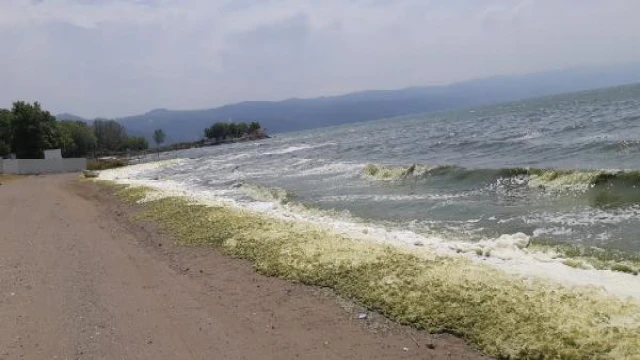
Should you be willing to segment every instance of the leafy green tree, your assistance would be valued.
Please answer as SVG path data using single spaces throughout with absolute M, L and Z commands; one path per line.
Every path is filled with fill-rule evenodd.
M 62 151 L 63 157 L 81 157 L 95 150 L 97 145 L 97 140 L 95 135 L 93 129 L 83 122 L 79 121 L 64 120 L 57 123 L 60 136 L 60 144 Z
M 147 139 L 143 137 L 137 137 L 133 136 L 135 137 L 126 137 L 123 141 L 119 150 L 125 150 L 140 151 L 148 149 L 149 145 Z
M 0 158 L 8 156 L 11 152 L 11 146 L 13 134 L 12 127 L 11 128 L 13 114 L 12 116 L 11 111 L 4 109 L 0 109 Z
M 261 126 L 259 122 L 251 122 L 248 127 L 248 133 L 251 134 L 252 134 L 260 130 L 261 128 Z
M 87 154 L 96 150 L 97 146 L 97 139 L 95 135 L 94 130 L 92 127 L 85 123 L 80 121 L 77 121 L 72 134 L 75 143 L 79 152 L 77 156 L 83 156 Z
M 231 128 L 229 123 L 228 123 L 223 122 L 218 125 L 222 130 L 222 139 L 225 139 L 231 136 L 230 135 Z
M 59 122 L 56 124 L 58 128 L 58 135 L 59 133 L 58 143 L 61 149 L 63 157 L 74 157 L 77 151 L 77 147 L 75 143 L 73 138 L 71 129 Z
M 19 158 L 42 158 L 45 149 L 50 149 L 57 148 L 59 140 L 55 118 L 47 111 L 43 111 L 37 101 L 31 104 L 19 101 L 14 103 L 11 111 L 12 115 L 11 124 L 12 132 L 11 147 Z
M 225 137 L 235 138 L 237 133 L 237 124 L 235 123 L 228 123 L 227 126 L 227 132 Z
M 219 123 L 215 123 L 210 127 L 206 129 L 205 130 L 205 136 L 209 139 L 215 139 L 218 141 L 226 137 L 228 131 L 227 128 L 227 124 L 225 123 L 217 122 Z
M 235 137 L 238 138 L 239 138 L 247 134 L 248 132 L 249 127 L 246 123 L 242 122 L 236 125 L 236 130 Z
M 96 119 L 93 125 L 95 136 L 97 140 L 97 146 L 100 151 L 117 151 L 124 147 L 127 138 L 127 134 L 124 127 L 114 120 L 108 120 Z
M 157 147 L 165 141 L 166 133 L 161 129 L 156 129 L 154 132 L 153 137 L 156 144 Z
M 243 122 L 235 123 L 217 122 L 210 127 L 205 129 L 205 136 L 210 139 L 214 139 L 219 140 L 226 138 L 240 138 L 246 135 L 251 134 L 256 131 L 260 130 L 260 124 L 256 122 L 249 124 Z

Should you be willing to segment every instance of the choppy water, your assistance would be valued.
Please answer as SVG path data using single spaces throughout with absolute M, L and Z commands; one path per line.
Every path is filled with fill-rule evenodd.
M 173 180 L 192 187 L 219 190 L 221 195 L 241 201 L 294 201 L 355 219 L 426 234 L 436 234 L 448 239 L 475 241 L 520 232 L 530 235 L 533 240 L 587 244 L 640 252 L 640 102 L 640 85 L 616 88 L 451 112 L 420 115 L 279 135 L 264 141 L 188 150 L 169 155 L 184 159 L 168 166 L 139 174 L 139 178 Z M 256 184 L 273 190 L 256 189 Z

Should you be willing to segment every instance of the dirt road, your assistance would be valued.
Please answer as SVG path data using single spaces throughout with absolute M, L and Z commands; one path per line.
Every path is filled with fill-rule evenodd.
M 92 184 L 78 182 L 75 175 L 23 178 L 0 185 L 0 359 L 381 359 L 476 359 L 481 357 L 458 339 L 446 336 L 435 337 L 395 325 L 374 314 L 361 321 L 354 316 L 359 310 L 351 304 L 321 290 L 258 275 L 246 262 L 226 257 L 212 249 L 178 247 L 148 224 L 137 224 L 129 221 L 130 208 L 120 203 Z

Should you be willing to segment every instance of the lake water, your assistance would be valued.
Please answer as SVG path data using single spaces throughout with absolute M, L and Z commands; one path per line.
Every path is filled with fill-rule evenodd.
M 139 172 L 136 178 L 169 180 L 193 189 L 215 190 L 220 196 L 246 203 L 300 203 L 311 209 L 325 211 L 335 217 L 454 240 L 471 241 L 494 239 L 502 234 L 525 233 L 535 241 L 585 244 L 634 252 L 640 251 L 640 97 L 640 85 L 616 88 L 530 100 L 480 108 L 410 116 L 288 134 L 277 134 L 269 140 L 189 150 L 163 155 L 181 159 L 166 166 Z

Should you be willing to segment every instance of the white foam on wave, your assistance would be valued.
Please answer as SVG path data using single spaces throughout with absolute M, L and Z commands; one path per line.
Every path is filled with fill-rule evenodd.
M 636 219 L 640 216 L 640 207 L 635 206 L 617 209 L 587 209 L 576 211 L 572 211 L 560 213 L 541 212 L 537 214 L 528 216 L 523 218 L 526 223 L 533 224 L 554 224 L 562 226 L 591 226 L 595 224 L 606 224 L 613 225 L 622 223 Z
M 309 149 L 313 149 L 322 147 L 326 146 L 335 145 L 333 142 L 323 143 L 311 145 L 288 146 L 284 148 L 267 151 L 261 154 L 268 155 L 277 155 L 286 154 L 303 150 Z
M 233 155 L 225 154 L 221 154 L 217 156 L 212 158 L 215 162 L 220 163 L 228 163 L 232 161 L 249 158 L 258 154 L 255 150 L 250 152 L 241 152 Z
M 121 168 L 101 171 L 101 175 L 105 174 L 107 180 L 119 180 L 121 176 L 124 180 L 137 178 L 154 171 L 162 169 L 174 165 L 178 165 L 184 163 L 186 159 L 170 159 L 172 160 L 167 160 L 138 164 Z
M 290 146 L 285 148 L 264 152 L 261 154 L 266 155 L 277 155 L 290 153 L 302 150 L 307 149 L 310 147 L 308 146 Z
M 497 238 L 474 243 L 459 241 L 453 241 L 437 235 L 427 236 L 405 229 L 394 229 L 377 224 L 358 221 L 347 214 L 342 216 L 318 210 L 306 209 L 299 205 L 264 201 L 241 202 L 225 196 L 225 191 L 196 188 L 186 183 L 166 179 L 156 180 L 140 179 L 144 173 L 166 165 L 162 163 L 144 164 L 102 171 L 99 179 L 110 180 L 118 183 L 151 187 L 158 191 L 150 200 L 171 196 L 179 196 L 200 204 L 218 206 L 230 206 L 271 216 L 285 220 L 311 223 L 349 237 L 402 247 L 418 254 L 436 254 L 442 256 L 463 256 L 477 262 L 489 265 L 506 272 L 526 278 L 543 278 L 571 286 L 582 286 L 598 288 L 610 295 L 640 300 L 640 277 L 608 270 L 578 269 L 564 265 L 561 259 L 556 258 L 551 254 L 530 252 L 527 248 L 531 238 L 523 233 L 504 234 Z
M 537 237 L 543 235 L 568 235 L 573 233 L 573 230 L 571 228 L 563 227 L 543 227 L 541 228 L 536 228 L 533 232 L 533 237 Z
M 431 200 L 447 200 L 465 197 L 465 194 L 430 194 L 408 195 L 386 195 L 364 194 L 354 195 L 332 195 L 324 196 L 316 200 L 320 202 L 333 202 L 338 201 L 342 202 L 357 201 L 369 201 L 378 202 L 397 201 L 404 202 L 408 201 Z
M 351 176 L 361 168 L 362 164 L 342 163 L 337 162 L 314 167 L 307 169 L 301 170 L 294 174 L 294 176 L 302 176 L 325 175 L 337 175 L 341 174 L 344 175 Z
M 543 132 L 539 130 L 527 130 L 526 132 L 517 137 L 512 140 L 513 141 L 527 140 L 540 138 L 540 137 L 544 136 L 544 132 Z

